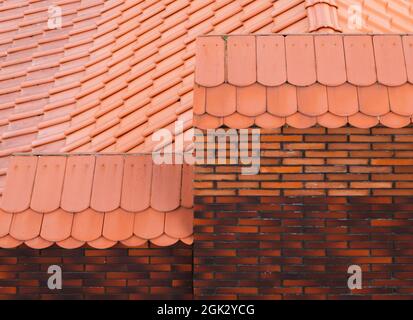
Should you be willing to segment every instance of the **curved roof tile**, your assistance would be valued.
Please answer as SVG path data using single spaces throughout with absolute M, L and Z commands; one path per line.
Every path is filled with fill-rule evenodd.
M 120 241 L 126 245 L 139 244 L 149 241 L 164 245 L 170 245 L 180 240 L 188 243 L 192 243 L 193 208 L 192 191 L 193 168 L 189 165 L 164 165 L 152 164 L 151 155 L 74 155 L 46 156 L 22 155 L 12 157 L 10 171 L 7 177 L 7 182 L 0 213 L 0 247 L 9 247 L 23 243 L 34 248 L 45 248 L 55 243 L 63 247 L 79 247 L 86 243 L 97 248 L 109 247 Z M 23 179 L 22 172 L 35 171 L 34 179 Z M 20 207 L 20 198 L 30 198 L 26 202 L 30 207 Z M 25 194 L 19 193 L 20 197 L 16 199 L 16 190 L 26 190 Z M 138 187 L 144 183 L 146 188 Z M 83 174 L 84 180 L 78 179 Z M 33 190 L 26 185 L 34 186 Z
M 226 41 L 234 46 L 240 41 L 240 46 L 249 43 L 249 52 L 253 47 L 253 38 L 257 44 L 256 48 L 257 54 L 247 53 L 251 57 L 256 57 L 256 61 L 247 63 L 257 66 L 257 70 L 264 70 L 268 64 L 270 70 L 287 70 L 286 78 L 276 72 L 269 72 L 264 75 L 264 81 L 251 83 L 253 77 L 246 73 L 247 82 L 240 79 L 241 73 L 234 82 L 232 77 L 225 77 L 227 80 L 213 87 L 202 86 L 197 82 L 194 98 L 196 102 L 195 123 L 199 128 L 218 127 L 223 124 L 233 128 L 246 128 L 254 125 L 266 128 L 276 128 L 286 124 L 299 128 L 306 128 L 316 124 L 330 128 L 344 126 L 348 123 L 361 128 L 368 128 L 379 124 L 395 128 L 406 126 L 412 122 L 413 108 L 412 104 L 413 86 L 408 77 L 409 59 L 409 50 L 403 46 L 403 40 L 410 36 L 402 35 L 334 35 L 287 35 L 229 36 L 225 38 L 218 36 L 206 36 L 221 41 Z M 208 61 L 202 56 L 197 59 L 196 72 L 208 68 Z M 231 55 L 225 54 L 225 63 L 220 64 L 225 72 L 229 74 L 226 66 L 231 66 Z M 263 46 L 274 48 L 275 55 L 263 53 Z M 285 48 L 285 59 L 276 46 Z

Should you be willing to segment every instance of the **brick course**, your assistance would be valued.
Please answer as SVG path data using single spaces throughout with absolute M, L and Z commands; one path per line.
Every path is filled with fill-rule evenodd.
M 15 249 L 0 249 L 0 299 L 192 299 L 192 247 L 179 243 L 169 247 L 157 247 L 151 244 L 147 247 L 137 248 L 127 248 L 119 246 L 104 250 L 86 248 L 67 250 L 55 246 L 41 250 L 32 249 L 23 246 Z M 50 275 L 47 272 L 48 267 L 54 264 L 62 266 L 62 290 L 49 290 L 47 286 L 47 280 Z
M 411 160 L 413 153 L 413 128 L 395 129 L 377 127 L 370 129 L 349 128 L 329 129 L 316 127 L 308 129 L 285 128 L 274 130 L 261 130 L 261 169 L 258 175 L 241 175 L 239 165 L 200 165 L 196 167 L 195 197 L 194 292 L 196 298 L 256 299 L 413 299 L 413 285 L 413 182 L 413 167 Z M 347 286 L 347 268 L 355 263 L 363 269 L 363 289 L 350 291 Z
M 194 244 L 194 293 L 197 298 L 252 299 L 413 299 L 413 286 L 413 197 L 333 197 L 329 196 L 319 197 L 267 197 L 251 196 L 247 197 L 197 196 L 195 228 L 196 240 Z M 363 289 L 351 291 L 347 287 L 347 268 L 355 263 L 363 269 Z
M 217 195 L 262 196 L 391 196 L 413 195 L 413 126 L 400 129 L 392 129 L 380 127 L 369 129 L 363 129 L 347 127 L 336 129 L 329 129 L 318 127 L 307 129 L 283 128 L 272 130 L 261 130 L 261 150 L 260 171 L 258 175 L 241 175 L 241 167 L 235 164 L 221 165 L 198 165 L 195 186 L 198 195 L 209 196 Z M 227 150 L 231 145 L 227 143 Z

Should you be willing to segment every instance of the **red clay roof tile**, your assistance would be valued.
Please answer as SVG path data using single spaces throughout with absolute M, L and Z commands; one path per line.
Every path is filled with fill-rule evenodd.
M 202 66 L 199 71 L 196 75 L 196 82 L 203 86 L 210 87 L 215 86 L 220 84 L 225 81 L 224 65 L 225 43 L 223 39 L 219 37 L 205 37 L 199 39 L 199 44 L 197 47 L 196 55 L 199 62 L 200 61 Z M 202 63 L 202 61 L 209 61 L 206 63 Z
M 399 86 L 405 84 L 407 81 L 406 65 L 405 63 L 401 37 L 396 35 L 391 36 L 374 36 L 373 40 L 378 82 L 388 86 Z
M 227 126 L 231 128 L 238 129 L 248 128 L 254 124 L 254 119 L 251 117 L 240 114 L 237 111 L 229 116 L 225 117 L 223 123 Z
M 23 243 L 34 248 L 44 248 L 56 243 L 61 246 L 70 248 L 79 247 L 86 243 L 97 248 L 106 248 L 123 241 L 127 245 L 139 245 L 149 240 L 160 245 L 170 245 L 180 240 L 188 243 L 192 243 L 193 210 L 192 189 L 193 167 L 189 165 L 179 165 L 153 164 L 151 155 L 107 155 L 39 156 L 23 155 L 12 157 L 10 173 L 7 180 L 12 182 L 7 185 L 2 204 L 6 204 L 0 212 L 0 247 L 9 247 Z M 20 181 L 17 187 L 27 191 L 24 197 L 29 197 L 24 202 L 32 208 L 12 204 L 16 200 L 20 205 L 20 198 L 15 197 L 16 189 L 12 190 L 16 180 Z M 24 181 L 19 180 L 21 173 L 34 168 L 35 178 Z M 34 186 L 33 190 L 26 188 L 25 183 Z M 79 178 L 83 174 L 89 181 L 84 181 Z
M 331 86 L 327 87 L 327 91 L 329 111 L 330 112 L 335 115 L 345 117 L 354 114 L 359 111 L 358 98 L 357 87 L 347 83 L 339 86 Z
M 245 87 L 237 87 L 237 111 L 243 115 L 250 116 L 256 116 L 261 114 L 265 112 L 266 108 L 266 88 L 258 83 Z
M 348 82 L 355 85 L 366 86 L 372 85 L 377 81 L 375 64 L 374 59 L 374 51 L 373 49 L 372 36 L 344 36 L 344 44 L 346 61 L 347 75 Z
M 255 125 L 267 128 L 281 127 L 284 123 L 294 127 L 305 128 L 317 124 L 330 128 L 335 128 L 349 123 L 362 128 L 368 128 L 380 123 L 386 126 L 395 127 L 409 124 L 413 115 L 413 108 L 411 103 L 413 92 L 413 84 L 408 82 L 408 64 L 402 44 L 403 35 L 283 35 L 254 36 L 257 43 L 264 44 L 263 38 L 272 39 L 265 42 L 269 44 L 281 44 L 284 37 L 286 52 L 285 61 L 276 48 L 274 57 L 269 54 L 259 54 L 260 46 L 256 48 L 257 70 L 264 70 L 266 64 L 274 71 L 265 75 L 263 81 L 250 84 L 252 77 L 247 75 L 248 81 L 244 82 L 237 77 L 235 83 L 231 82 L 231 78 L 215 87 L 204 87 L 197 83 L 194 98 L 197 102 L 197 111 L 195 115 L 195 126 L 202 128 L 215 128 L 224 125 L 234 128 L 244 128 Z M 228 36 L 228 41 L 235 45 L 243 36 Z M 231 56 L 226 55 L 224 67 L 231 64 Z M 267 85 L 262 83 L 275 83 L 284 78 L 284 83 L 277 85 Z M 282 76 L 284 67 L 287 71 L 287 79 Z M 276 67 L 270 60 L 278 59 Z M 277 78 L 277 71 L 281 69 L 281 77 Z M 248 36 L 249 44 L 252 36 Z
M 281 86 L 269 87 L 267 89 L 267 108 L 268 112 L 276 116 L 284 117 L 289 116 L 297 112 L 298 105 L 297 100 L 297 88 L 292 85 L 286 84 Z
M 327 91 L 325 86 L 324 86 L 317 83 L 310 86 L 302 87 L 297 87 L 297 99 L 298 111 L 305 115 L 312 116 L 318 116 L 323 114 L 327 112 L 328 108 Z
M 222 84 L 212 88 L 208 88 L 206 92 L 206 104 L 205 109 L 208 114 L 215 116 L 228 116 L 236 111 L 236 87 L 231 85 L 226 84 Z
M 313 36 L 305 35 L 293 36 L 285 37 L 286 53 L 287 78 L 289 83 L 298 86 L 307 86 L 313 84 L 316 80 L 316 73 L 315 56 Z M 265 61 L 260 61 L 260 63 L 265 63 Z
M 389 99 L 391 111 L 402 116 L 411 116 L 411 106 L 413 99 L 413 91 L 410 84 L 405 84 L 397 87 L 389 87 L 388 89 Z
M 247 86 L 256 82 L 257 78 L 256 69 L 257 71 L 256 62 L 257 62 L 256 55 L 256 44 L 254 36 L 233 36 L 228 38 L 227 45 L 227 78 L 229 83 L 239 86 Z
M 370 86 L 364 87 L 358 87 L 359 107 L 360 111 L 366 115 L 375 116 L 380 116 L 384 115 L 390 111 L 389 100 L 388 96 L 387 87 L 379 84 L 375 84 Z
M 159 211 L 170 211 L 174 210 L 179 207 L 181 198 L 181 185 L 182 169 L 182 165 L 172 164 L 163 164 L 159 165 L 154 165 L 152 171 L 151 205 L 151 207 Z
M 90 207 L 96 211 L 107 212 L 114 210 L 120 206 L 120 203 L 122 187 L 123 169 L 124 169 L 122 156 L 106 156 L 104 157 L 97 157 L 94 171 L 92 193 L 90 203 Z
M 344 52 L 342 36 L 336 35 L 329 35 L 331 36 L 317 37 L 314 38 L 317 70 L 317 79 L 319 83 L 330 86 L 336 86 L 344 84 L 347 80 Z
M 85 210 L 89 207 L 95 167 L 95 156 L 83 156 L 81 157 L 69 157 L 67 160 L 65 177 L 62 194 L 61 203 L 61 208 L 67 211 L 79 212 Z M 24 158 L 31 158 L 29 157 L 21 157 Z
M 148 157 L 126 157 L 125 160 L 123 181 L 122 190 L 121 207 L 128 211 L 135 212 L 144 210 L 150 206 L 150 201 L 151 189 L 147 187 L 151 185 L 152 177 L 152 160 Z
M 30 191 L 32 195 L 30 206 L 32 209 L 38 212 L 51 212 L 59 208 L 61 195 L 65 173 L 66 158 L 58 156 L 51 156 L 49 157 L 39 157 L 37 165 L 36 177 L 34 182 L 33 191 Z
M 31 194 L 36 174 L 37 160 L 36 158 L 24 157 L 16 157 L 13 166 L 9 166 L 9 170 L 6 182 L 9 187 L 3 194 L 2 203 L 2 207 L 5 211 L 14 212 L 21 212 L 29 208 L 31 199 Z M 14 191 L 19 189 L 19 192 Z
M 407 74 L 408 76 L 408 81 L 413 84 L 413 35 L 409 35 L 411 36 L 403 36 L 402 38 L 403 40 L 404 58 L 405 56 Z
M 257 65 L 257 82 L 267 86 L 275 86 L 280 85 L 286 82 L 287 78 L 286 64 L 284 63 L 285 59 L 285 44 L 283 36 L 275 36 L 271 37 L 261 36 L 256 37 L 257 55 Z

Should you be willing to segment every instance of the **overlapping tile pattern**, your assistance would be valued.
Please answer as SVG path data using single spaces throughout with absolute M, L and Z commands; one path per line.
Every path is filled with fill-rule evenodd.
M 192 166 L 184 164 L 154 164 L 151 155 L 82 155 L 36 156 L 12 156 L 6 186 L 1 205 L 0 218 L 0 247 L 5 248 L 15 247 L 23 243 L 37 249 L 48 247 L 55 243 L 64 248 L 76 248 L 86 244 L 96 248 L 108 248 L 119 242 L 128 246 L 139 246 L 148 241 L 160 246 L 168 246 L 180 240 L 188 244 L 192 244 L 193 213 Z
M 0 190 L 4 187 L 4 178 L 10 155 L 16 152 L 148 152 L 156 145 L 151 139 L 152 133 L 161 128 L 174 129 L 173 123 L 178 119 L 184 121 L 183 129 L 186 133 L 192 126 L 192 113 L 195 43 L 196 36 L 205 34 L 293 32 L 306 32 L 308 28 L 305 5 L 305 0 L 180 0 L 176 1 L 166 0 L 5 0 L 0 2 Z M 51 4 L 60 6 L 63 14 L 62 29 L 48 29 L 48 8 Z M 172 141 L 183 133 L 173 131 Z
M 265 128 L 278 128 L 285 124 L 298 128 L 307 128 L 317 124 L 330 128 L 336 128 L 349 124 L 361 128 L 370 128 L 380 123 L 387 127 L 398 128 L 409 125 L 412 121 L 413 109 L 413 35 L 269 35 L 267 36 L 208 36 L 199 38 L 197 49 L 197 62 L 194 104 L 195 126 L 202 128 L 214 128 L 224 125 L 234 128 L 246 128 L 254 125 Z

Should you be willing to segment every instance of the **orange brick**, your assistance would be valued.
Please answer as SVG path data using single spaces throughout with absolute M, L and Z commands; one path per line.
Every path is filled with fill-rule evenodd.
M 370 133 L 370 129 L 365 129 L 353 127 L 344 127 L 342 128 L 334 128 L 328 129 L 328 134 L 343 134 L 348 135 L 359 134 L 363 134 L 365 135 Z
M 302 153 L 301 151 L 273 151 L 265 150 L 261 152 L 261 156 L 264 157 L 277 157 L 281 158 L 288 157 L 301 157 Z
M 257 188 L 259 187 L 259 183 L 257 182 L 252 182 L 242 181 L 244 182 L 239 181 L 236 181 L 232 182 L 218 182 L 217 184 L 218 188 Z
M 280 149 L 280 143 L 270 143 L 266 142 L 268 143 L 261 143 L 260 145 L 260 149 L 263 150 L 276 150 Z
M 372 129 L 372 133 L 375 134 L 399 134 L 397 135 L 404 134 L 413 134 L 413 128 L 407 128 L 409 127 L 403 128 L 394 129 L 392 128 L 383 128 L 375 127 L 373 128 Z
M 349 158 L 346 158 L 342 159 L 327 159 L 327 164 L 336 165 L 368 165 L 369 159 L 359 159 Z
M 307 142 L 346 142 L 347 140 L 347 136 L 345 135 L 338 135 L 328 134 L 326 135 L 304 135 L 304 140 Z
M 370 149 L 370 145 L 365 143 L 330 143 L 329 142 L 328 147 L 330 150 L 366 150 Z
M 406 220 L 388 220 L 374 219 L 370 222 L 372 226 L 383 227 L 388 227 L 401 226 L 405 226 L 406 224 Z
M 346 172 L 347 170 L 346 166 L 306 166 L 305 168 L 305 172 L 312 173 L 322 173 L 341 172 Z
M 351 182 L 350 185 L 351 188 L 358 188 L 362 189 L 371 188 L 390 188 L 392 187 L 392 183 L 390 182 Z
M 216 180 L 214 181 L 231 180 L 236 180 L 236 175 L 232 174 L 196 174 L 195 176 L 195 180 L 201 181 Z
M 413 182 L 413 174 L 372 174 L 371 177 L 372 180 L 395 180 L 393 181 L 402 180 L 412 180 Z
M 334 250 L 329 250 L 328 252 L 329 254 L 327 255 L 338 256 L 369 256 L 369 250 L 365 250 L 349 249 L 338 249 Z
M 395 135 L 394 137 L 394 141 L 399 142 L 413 142 L 413 135 Z
M 337 158 L 348 157 L 348 152 L 344 151 L 306 151 L 305 155 L 307 156 L 305 157 L 314 157 L 333 158 Z
M 290 141 L 298 142 L 303 141 L 303 135 L 261 135 L 261 142 L 292 142 Z
M 261 167 L 260 170 L 261 173 L 298 173 L 302 172 L 302 167 L 300 166 L 275 166 L 271 167 Z
M 350 136 L 350 141 L 353 142 L 391 142 L 392 140 L 392 136 L 390 135 L 353 135 L 355 136 Z
M 402 165 L 404 166 L 409 165 L 413 165 L 413 159 L 372 159 L 371 162 L 372 165 Z
M 262 188 L 276 188 L 274 189 L 280 188 L 284 189 L 285 188 L 301 188 L 303 187 L 303 183 L 301 182 L 262 182 L 261 184 Z
M 239 195 L 244 196 L 278 196 L 280 195 L 280 191 L 275 189 L 269 190 L 258 189 L 254 190 L 242 189 L 238 191 Z
M 350 157 L 363 158 L 382 157 L 392 157 L 394 156 L 394 152 L 392 151 L 376 151 L 370 150 L 368 151 L 351 151 L 350 153 Z
M 349 181 L 357 180 L 355 181 L 362 180 L 368 180 L 368 174 L 327 174 L 327 180 Z
M 328 195 L 331 196 L 367 196 L 370 194 L 370 190 L 366 189 L 362 190 L 363 189 L 356 189 L 358 190 L 352 189 L 339 189 L 337 190 L 328 190 Z
M 385 149 L 392 150 L 412 150 L 413 148 L 413 144 L 403 143 L 374 143 L 373 145 L 373 149 L 376 150 L 387 150 Z
M 283 160 L 283 164 L 286 165 L 320 165 L 324 164 L 324 159 L 317 159 L 295 158 L 286 158 L 284 159 Z
M 285 149 L 294 150 L 306 150 L 323 149 L 325 148 L 325 144 L 323 143 L 286 143 L 284 146 Z
M 310 189 L 302 190 L 298 190 L 290 189 L 288 190 L 283 190 L 284 195 L 287 196 L 322 196 L 326 194 L 325 190 L 321 189 L 316 189 L 312 190 Z
M 374 190 L 372 191 L 374 196 L 412 196 L 413 194 L 413 189 L 395 189 L 383 190 L 377 189 L 379 190 Z
M 236 190 L 232 190 L 226 189 L 227 190 L 211 189 L 196 189 L 194 192 L 195 195 L 200 195 L 198 196 L 207 195 L 234 195 L 236 194 Z
M 286 180 L 286 181 L 290 180 L 297 181 L 306 181 L 319 180 L 323 180 L 324 177 L 323 174 L 282 174 L 282 180 Z
M 257 181 L 274 180 L 279 180 L 280 178 L 280 174 L 265 174 L 247 175 L 239 174 L 238 176 L 238 180 L 252 180 Z
M 328 189 L 335 188 L 333 189 L 344 188 L 348 188 L 347 183 L 343 182 L 306 182 L 305 185 L 306 188 Z
M 350 172 L 353 173 L 388 173 L 392 172 L 392 167 L 388 166 L 380 166 L 375 167 L 367 166 L 351 166 L 350 168 Z

